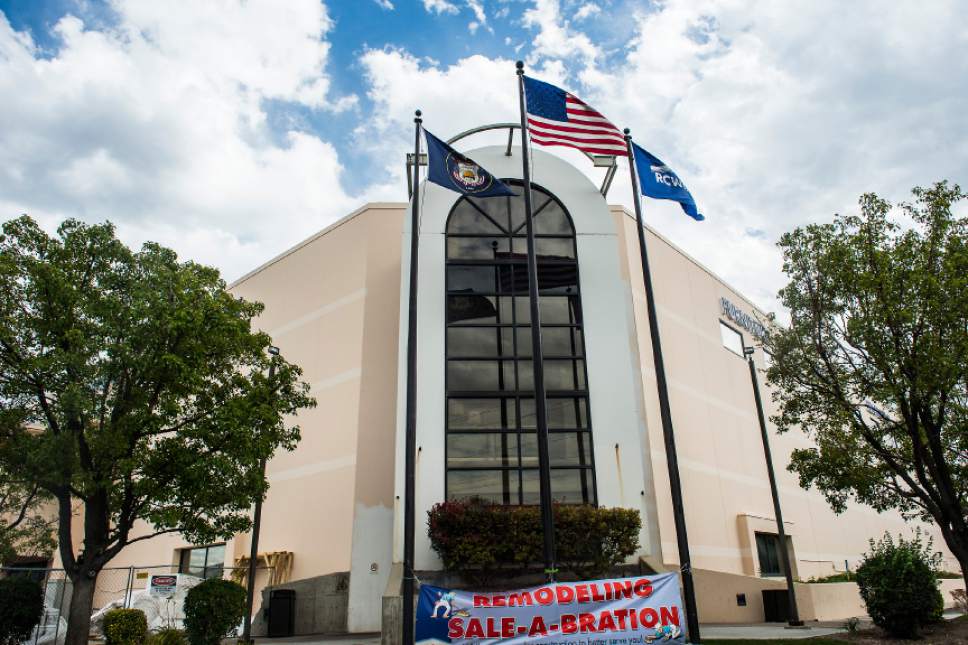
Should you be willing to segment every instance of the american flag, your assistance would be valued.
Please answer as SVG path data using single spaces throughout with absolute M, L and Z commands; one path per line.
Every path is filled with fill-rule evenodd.
M 539 145 L 556 145 L 572 147 L 590 154 L 627 156 L 627 148 L 623 133 L 600 113 L 573 95 L 553 85 L 524 76 L 527 117 L 531 140 Z

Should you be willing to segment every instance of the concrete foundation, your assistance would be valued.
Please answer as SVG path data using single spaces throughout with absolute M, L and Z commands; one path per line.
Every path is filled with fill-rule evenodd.
M 262 604 L 253 621 L 252 632 L 254 636 L 267 636 L 266 611 L 269 607 L 269 599 L 272 591 L 281 589 L 294 590 L 295 597 L 294 635 L 333 634 L 347 634 L 347 624 L 349 580 L 349 572 L 341 572 L 332 574 L 288 582 L 283 584 L 264 588 L 262 592 Z

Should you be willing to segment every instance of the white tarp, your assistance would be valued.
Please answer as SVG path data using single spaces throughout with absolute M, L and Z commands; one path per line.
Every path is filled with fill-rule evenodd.
M 167 595 L 152 595 L 149 589 L 140 590 L 133 593 L 128 602 L 128 607 L 141 610 L 145 614 L 149 631 L 165 628 L 183 628 L 184 612 L 184 601 L 188 591 L 204 579 L 184 574 L 177 574 L 177 583 L 173 594 Z M 117 600 L 106 605 L 92 615 L 92 630 L 100 634 L 102 630 L 102 625 L 105 614 L 112 609 L 124 607 L 124 600 Z

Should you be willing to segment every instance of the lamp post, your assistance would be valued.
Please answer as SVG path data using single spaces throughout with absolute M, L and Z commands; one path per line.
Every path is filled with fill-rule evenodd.
M 745 347 L 743 351 L 748 363 L 754 395 L 772 498 L 779 542 L 780 558 L 787 584 L 788 594 L 788 624 L 793 627 L 802 627 L 804 624 L 799 617 L 792 571 L 789 555 L 787 551 L 787 543 L 773 465 L 767 429 L 753 356 L 754 347 Z
M 247 600 L 243 628 L 242 642 L 251 643 L 251 622 L 254 599 L 254 590 L 260 531 L 261 526 L 262 498 L 256 501 L 254 512 L 247 580 Z M 269 386 L 271 387 L 275 372 L 275 359 L 280 353 L 279 347 L 269 346 L 267 350 L 271 356 L 268 377 Z M 267 460 L 262 458 L 260 462 L 260 471 L 264 480 Z

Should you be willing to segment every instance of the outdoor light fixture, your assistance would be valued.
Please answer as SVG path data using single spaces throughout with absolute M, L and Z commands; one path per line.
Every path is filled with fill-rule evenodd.
M 753 359 L 754 347 L 744 347 L 743 352 L 747 359 L 759 425 L 773 504 L 779 543 L 779 552 L 781 563 L 787 584 L 788 615 L 787 620 L 789 627 L 804 627 L 804 622 L 800 620 L 790 559 L 787 549 L 787 541 L 777 487 L 764 412 L 756 374 L 756 369 Z
M 278 347 L 269 345 L 267 349 L 268 353 L 274 356 L 278 356 L 280 353 L 280 351 Z

